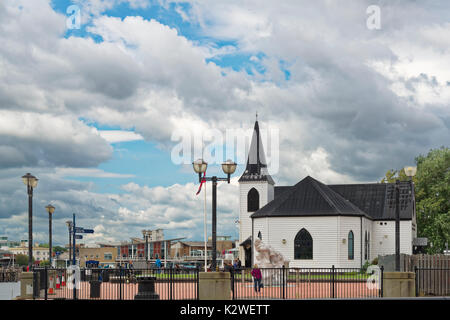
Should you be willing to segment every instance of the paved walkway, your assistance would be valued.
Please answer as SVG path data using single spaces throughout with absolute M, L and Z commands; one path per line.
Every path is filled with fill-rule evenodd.
M 121 289 L 119 283 L 101 282 L 100 298 L 90 298 L 90 282 L 81 282 L 80 289 L 77 290 L 77 299 L 86 299 L 119 300 L 121 296 L 125 300 L 133 300 L 138 291 L 138 284 L 134 283 L 124 283 Z M 284 294 L 286 299 L 331 298 L 331 287 L 330 283 L 289 283 L 285 288 Z M 161 300 L 168 300 L 172 293 L 172 299 L 196 299 L 197 295 L 197 287 L 195 282 L 191 282 L 173 283 L 171 290 L 167 282 L 157 283 L 155 285 L 155 290 Z M 267 286 L 261 289 L 260 294 L 254 291 L 253 284 L 249 282 L 243 283 L 235 283 L 235 299 L 283 299 L 283 288 L 279 286 Z M 373 298 L 378 297 L 378 290 L 367 288 L 366 282 L 353 283 L 335 283 L 335 297 L 340 298 Z M 62 298 L 73 299 L 73 290 L 63 286 L 61 289 L 56 289 L 54 295 L 49 295 L 48 299 Z M 230 299 L 232 296 L 231 287 L 230 289 Z

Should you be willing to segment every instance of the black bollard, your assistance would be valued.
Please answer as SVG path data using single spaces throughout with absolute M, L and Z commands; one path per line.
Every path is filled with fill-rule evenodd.
M 155 291 L 155 283 L 156 277 L 142 277 L 138 279 L 138 292 L 135 297 L 134 299 L 137 300 L 159 300 L 159 296 Z

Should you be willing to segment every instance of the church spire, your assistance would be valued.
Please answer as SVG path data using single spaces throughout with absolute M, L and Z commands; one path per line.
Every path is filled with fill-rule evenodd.
M 249 151 L 248 155 L 246 168 L 244 172 L 239 181 L 267 180 L 273 184 L 273 180 L 269 174 L 267 170 L 267 164 L 263 147 L 256 112 L 256 119 L 253 133 Z

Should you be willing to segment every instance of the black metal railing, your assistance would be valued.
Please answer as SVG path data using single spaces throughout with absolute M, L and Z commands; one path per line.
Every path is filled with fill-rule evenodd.
M 80 269 L 78 274 L 75 275 L 72 269 L 59 269 L 35 268 L 34 272 L 38 279 L 40 291 L 35 294 L 35 299 L 75 299 L 82 300 L 87 299 L 110 300 L 132 300 L 144 297 L 149 297 L 148 292 L 142 292 L 142 290 L 153 290 L 152 300 L 154 298 L 164 300 L 198 300 L 198 293 L 199 269 L 175 268 L 127 269 L 122 268 L 110 269 L 95 268 L 85 269 Z
M 0 283 L 3 282 L 18 282 L 20 279 L 21 270 L 16 268 L 6 268 L 4 269 L 0 268 Z
M 423 268 L 415 267 L 415 280 L 416 296 L 450 296 L 450 268 Z
M 252 269 L 234 269 L 231 271 L 232 291 L 232 299 L 286 299 L 337 298 L 375 298 L 382 297 L 383 293 L 382 281 L 383 277 L 383 267 L 367 272 L 357 268 L 336 268 L 333 266 L 329 268 L 261 268 L 262 280 L 262 287 L 259 291 L 251 274 Z

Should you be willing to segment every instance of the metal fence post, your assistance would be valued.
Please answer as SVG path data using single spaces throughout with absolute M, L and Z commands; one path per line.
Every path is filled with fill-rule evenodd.
M 383 289 L 384 275 L 384 266 L 381 266 L 381 277 L 380 282 L 381 280 L 380 289 L 381 289 L 380 292 L 380 297 L 383 297 L 384 295 Z
M 235 270 L 233 267 L 230 271 L 231 277 L 231 286 L 232 296 L 232 300 L 236 299 L 235 298 L 234 285 L 234 276 Z
M 173 270 L 171 267 L 169 270 L 169 282 L 168 280 L 169 288 L 169 300 L 173 300 Z
M 199 300 L 199 271 L 200 269 L 199 268 L 201 267 L 197 266 L 196 273 L 197 290 L 197 300 Z
M 122 269 L 122 266 L 120 266 L 119 269 L 119 300 L 122 300 L 122 271 L 123 273 Z
M 44 290 L 45 288 L 44 299 L 47 300 L 48 300 L 48 292 L 47 294 L 48 288 L 48 277 L 47 266 L 45 266 L 44 269 L 44 275 L 45 281 Z
M 418 270 L 417 266 L 414 267 L 415 279 L 415 294 L 417 298 L 418 296 Z
M 73 300 L 76 300 L 77 299 L 76 290 L 76 272 L 74 268 L 72 271 L 73 293 Z M 80 272 L 80 277 L 81 275 L 81 270 Z M 81 282 L 81 279 L 80 280 Z
M 336 266 L 332 265 L 332 276 L 331 287 L 332 285 L 331 290 L 332 296 L 330 297 L 335 298 L 335 267 Z
M 282 297 L 283 299 L 287 298 L 285 296 L 285 267 L 283 264 L 282 269 L 282 289 L 283 287 Z

